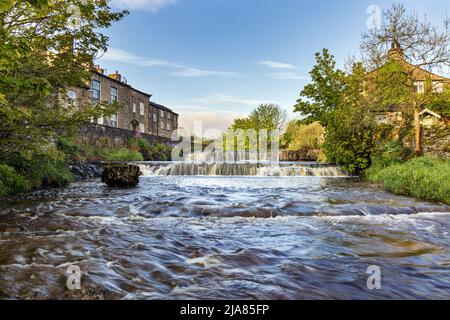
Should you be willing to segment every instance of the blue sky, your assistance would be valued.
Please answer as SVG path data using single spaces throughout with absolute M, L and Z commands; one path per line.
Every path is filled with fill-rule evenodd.
M 383 10 L 388 8 L 395 2 L 384 0 L 318 0 L 314 1 L 294 0 L 111 0 L 114 8 L 127 8 L 131 14 L 105 32 L 110 38 L 110 49 L 98 62 L 111 73 L 118 69 L 134 87 L 153 94 L 153 100 L 171 107 L 180 114 L 181 125 L 190 131 L 194 120 L 203 120 L 205 129 L 209 128 L 226 129 L 235 117 L 245 116 L 260 103 L 277 103 L 294 116 L 292 110 L 300 91 L 308 81 L 308 73 L 314 63 L 314 53 L 326 47 L 335 55 L 339 65 L 343 67 L 347 57 L 360 54 L 358 50 L 362 32 L 367 31 L 368 6 L 377 5 Z M 420 14 L 427 14 L 430 20 L 439 22 L 450 8 L 450 0 L 403 0 L 394 3 L 403 3 Z

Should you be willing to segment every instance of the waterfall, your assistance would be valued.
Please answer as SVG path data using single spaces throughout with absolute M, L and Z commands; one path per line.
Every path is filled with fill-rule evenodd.
M 349 175 L 340 168 L 332 165 L 313 163 L 281 163 L 277 164 L 265 163 L 204 163 L 182 162 L 144 162 L 139 164 L 143 176 L 269 176 L 279 177 L 284 176 L 305 176 L 328 177 L 346 177 Z

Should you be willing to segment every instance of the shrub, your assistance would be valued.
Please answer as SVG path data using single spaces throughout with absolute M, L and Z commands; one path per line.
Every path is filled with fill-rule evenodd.
M 70 139 L 68 138 L 62 137 L 58 139 L 57 144 L 57 149 L 65 154 L 67 159 L 76 160 L 80 160 L 80 147 L 76 144 Z
M 433 111 L 438 113 L 445 118 L 450 118 L 450 91 L 446 91 L 445 93 L 437 97 L 427 104 L 426 107 L 427 108 Z
M 144 159 L 141 153 L 136 151 L 134 151 L 124 148 L 120 149 L 114 150 L 104 150 L 103 159 L 109 161 L 144 161 Z
M 380 168 L 384 168 L 390 165 L 395 164 L 401 163 L 411 159 L 413 154 L 411 149 L 405 147 L 403 143 L 399 141 L 395 142 L 389 142 L 380 146 L 376 148 L 374 157 L 373 158 L 373 166 L 376 166 Z
M 13 168 L 9 166 L 4 164 L 0 164 L 0 197 L 8 196 L 24 192 L 27 190 L 27 187 L 24 179 L 18 174 L 16 172 Z
M 414 159 L 402 164 L 394 164 L 383 168 L 380 166 L 375 166 L 368 170 L 367 175 L 371 181 L 382 183 L 386 189 L 397 194 L 406 195 L 433 201 L 438 201 L 450 204 L 450 160 L 443 161 L 426 157 L 422 157 Z
M 22 173 L 26 178 L 31 189 L 42 188 L 58 187 L 65 186 L 73 182 L 74 178 L 72 174 L 68 168 L 67 163 L 62 161 L 53 161 L 43 159 L 39 161 L 33 161 L 27 164 L 22 169 Z
M 302 124 L 297 121 L 292 121 L 289 123 L 283 138 L 283 143 L 285 148 L 289 150 L 315 150 L 320 149 L 323 143 L 324 139 L 324 135 L 325 131 L 323 127 L 317 122 L 307 125 Z

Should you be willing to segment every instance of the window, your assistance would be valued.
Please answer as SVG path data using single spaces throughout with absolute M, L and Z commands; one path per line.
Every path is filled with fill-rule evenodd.
M 133 103 L 133 113 L 136 113 L 137 111 L 137 107 L 136 103 Z
M 139 126 L 140 132 L 143 133 L 145 132 L 145 127 L 143 123 L 140 123 Z
M 165 115 L 163 110 L 161 110 L 160 113 L 160 114 L 163 119 Z
M 155 113 L 153 113 L 153 122 L 157 122 L 157 114 Z
M 425 86 L 423 81 L 418 81 L 414 82 L 414 90 L 416 93 L 423 94 L 425 91 Z
M 162 120 L 160 123 L 160 127 L 163 131 L 165 128 L 164 123 Z
M 92 99 L 95 100 L 100 100 L 100 90 L 101 86 L 100 81 L 96 80 L 93 80 L 92 83 Z
M 434 93 L 438 93 L 439 94 L 444 92 L 444 84 L 441 82 L 433 82 L 433 89 Z
M 110 126 L 113 127 L 118 127 L 118 116 L 117 114 L 113 114 L 110 119 Z
M 167 113 L 167 119 L 171 119 L 171 114 L 169 113 Z
M 169 123 L 167 123 L 167 130 L 170 131 L 171 131 L 171 124 Z
M 144 115 L 145 113 L 145 106 L 143 102 L 140 102 L 140 115 Z
M 118 101 L 118 89 L 114 87 L 111 87 L 111 103 L 114 103 Z

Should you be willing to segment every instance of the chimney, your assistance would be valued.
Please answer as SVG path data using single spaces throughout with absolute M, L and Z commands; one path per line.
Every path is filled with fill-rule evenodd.
M 95 65 L 94 67 L 96 71 L 97 72 L 103 74 L 105 73 L 105 70 L 100 67 L 100 65 Z
M 400 48 L 400 46 L 393 44 L 391 49 L 388 52 L 388 57 L 389 61 L 404 61 L 405 59 L 404 53 L 403 49 Z
M 117 70 L 114 74 L 110 74 L 109 77 L 120 82 L 121 82 L 122 78 L 121 73 L 120 75 L 118 71 Z

